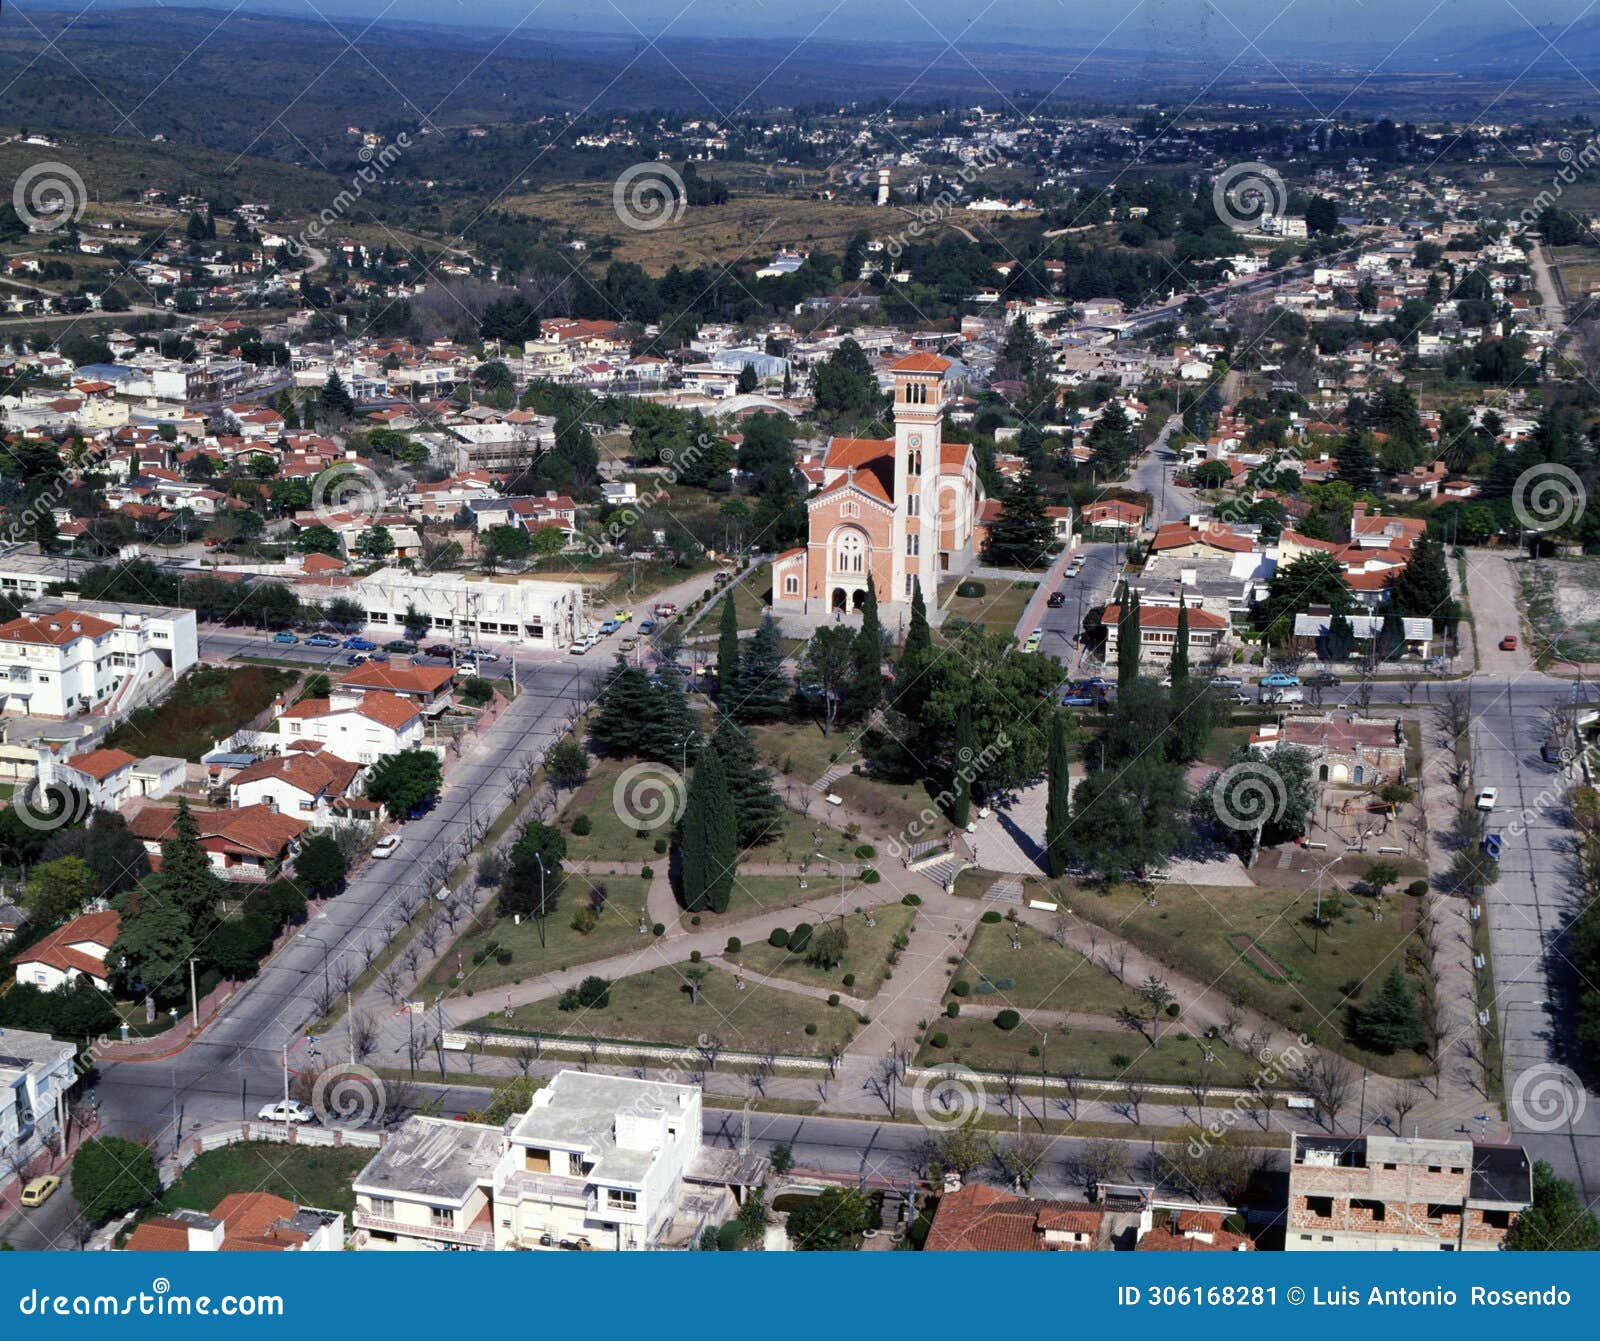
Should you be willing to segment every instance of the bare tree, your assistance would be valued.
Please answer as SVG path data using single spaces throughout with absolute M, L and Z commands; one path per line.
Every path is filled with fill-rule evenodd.
M 1125 1172 L 1125 1148 L 1121 1142 L 1109 1139 L 1095 1138 L 1083 1142 L 1075 1162 L 1087 1188 L 1092 1192 L 1107 1183 L 1114 1181 Z
M 1332 1130 L 1338 1131 L 1338 1115 L 1347 1105 L 1356 1078 L 1354 1069 L 1341 1057 L 1327 1050 L 1319 1050 L 1296 1071 L 1296 1079 L 1326 1116 Z
M 397 964 L 391 964 L 380 973 L 378 980 L 379 987 L 393 1004 L 398 1005 L 405 995 L 404 978 Z
M 1064 1074 L 1060 1077 L 1065 1096 L 1064 1106 L 1069 1120 L 1076 1122 L 1080 1108 L 1082 1089 L 1082 1077 L 1078 1072 L 1072 1071 Z
M 1148 1094 L 1148 1088 L 1142 1080 L 1130 1077 L 1124 1080 L 1122 1087 L 1125 1111 L 1135 1127 L 1141 1125 L 1141 1107 Z
M 1042 1134 L 1031 1129 L 1024 1129 L 1015 1135 L 1003 1137 L 997 1142 L 994 1154 L 995 1161 L 1004 1176 L 1021 1192 L 1025 1193 L 1044 1164 L 1050 1143 Z
M 513 1062 L 520 1076 L 526 1079 L 530 1075 L 535 1059 L 534 1049 L 529 1044 L 520 1044 L 513 1053 Z
M 376 1050 L 379 1034 L 378 1026 L 370 1014 L 364 1011 L 358 1010 L 351 1015 L 349 1022 L 350 1040 L 353 1049 L 358 1059 L 365 1059 Z

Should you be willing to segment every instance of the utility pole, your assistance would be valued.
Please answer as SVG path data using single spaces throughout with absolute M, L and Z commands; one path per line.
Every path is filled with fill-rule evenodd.
M 188 960 L 191 986 L 191 1000 L 193 1029 L 197 1033 L 199 1029 L 198 1003 L 196 981 L 196 959 L 192 957 Z

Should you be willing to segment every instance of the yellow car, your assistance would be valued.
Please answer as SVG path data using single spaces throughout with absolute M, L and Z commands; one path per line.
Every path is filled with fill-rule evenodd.
M 25 1208 L 31 1208 L 43 1205 L 59 1189 L 62 1179 L 56 1175 L 46 1175 L 34 1179 L 27 1184 L 21 1195 L 21 1205 Z
M 1038 650 L 1042 643 L 1042 631 L 1036 630 L 1029 634 L 1024 646 L 1024 650 L 1028 652 L 1034 652 Z
M 633 618 L 633 613 L 631 610 L 619 609 L 614 614 L 613 618 L 619 623 L 630 622 Z

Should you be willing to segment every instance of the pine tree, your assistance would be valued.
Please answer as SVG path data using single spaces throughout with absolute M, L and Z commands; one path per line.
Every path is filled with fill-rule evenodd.
M 1359 1045 L 1386 1055 L 1405 1049 L 1419 1047 L 1423 1041 L 1423 1031 L 1415 991 L 1406 979 L 1399 965 L 1395 965 L 1375 995 L 1356 1011 L 1354 1034 Z
M 787 713 L 791 690 L 789 679 L 783 667 L 783 652 L 778 626 L 768 614 L 763 618 L 754 635 L 745 642 L 731 702 L 723 701 L 723 711 L 742 721 L 764 722 L 779 719 Z
M 1348 484 L 1356 493 L 1376 493 L 1379 487 L 1379 479 L 1375 460 L 1363 434 L 1358 428 L 1352 428 L 1346 435 L 1339 448 L 1336 479 Z
M 1068 860 L 1068 835 L 1071 823 L 1069 793 L 1069 744 L 1066 714 L 1056 712 L 1051 723 L 1048 759 L 1048 787 L 1044 843 L 1049 875 L 1059 877 L 1065 873 Z
M 970 699 L 963 702 L 958 712 L 955 733 L 955 745 L 952 769 L 950 820 L 957 828 L 965 829 L 970 819 L 972 777 L 977 749 L 976 736 Z
M 729 699 L 735 694 L 740 676 L 740 648 L 737 619 L 733 594 L 730 590 L 721 604 L 718 643 L 718 698 L 725 711 L 729 709 Z
M 882 635 L 874 577 L 869 573 L 861 627 L 856 638 L 858 667 L 857 678 L 850 697 L 850 709 L 853 715 L 864 716 L 878 707 L 883 699 L 882 676 Z
M 736 820 L 724 770 L 716 750 L 707 751 L 694 769 L 679 830 L 679 877 L 681 902 L 689 912 L 726 911 L 736 870 L 738 849 Z
M 1337 662 L 1349 659 L 1354 649 L 1355 641 L 1353 626 L 1347 616 L 1340 612 L 1333 615 L 1329 624 L 1326 639 L 1326 655 L 1329 660 Z
M 904 666 L 911 660 L 925 655 L 931 650 L 932 642 L 925 602 L 919 580 L 914 578 L 910 618 L 903 646 L 900 665 Z
M 643 718 L 651 698 L 649 682 L 644 670 L 627 663 L 619 657 L 613 666 L 597 698 L 597 710 L 588 727 L 589 747 L 593 753 L 604 756 L 618 757 L 637 753 L 644 723 Z
M 1395 611 L 1400 614 L 1437 620 L 1453 619 L 1455 604 L 1451 594 L 1451 584 L 1443 546 L 1437 538 L 1426 534 L 1418 539 L 1410 561 L 1395 580 L 1392 589 L 1392 600 Z
M 773 787 L 771 773 L 762 763 L 748 734 L 728 717 L 723 717 L 711 743 L 723 767 L 734 811 L 739 845 L 743 848 L 769 841 L 776 835 L 782 812 L 781 802 Z
M 162 868 L 146 881 L 145 890 L 148 898 L 175 908 L 180 912 L 191 935 L 202 945 L 219 924 L 218 906 L 226 891 L 225 883 L 216 873 L 199 841 L 199 828 L 185 800 L 180 799 L 171 837 L 162 843 Z
M 1135 590 L 1125 587 L 1118 618 L 1118 693 L 1126 691 L 1138 679 L 1140 644 L 1139 596 Z
M 1050 555 L 1059 547 L 1046 508 L 1045 498 L 1038 485 L 1026 476 L 1011 486 L 1004 496 L 1001 513 L 989 530 L 986 553 L 990 562 L 999 566 L 1033 570 L 1047 563 Z
M 702 745 L 698 717 L 690 704 L 681 676 L 663 669 L 654 683 L 646 682 L 647 696 L 636 752 L 642 757 L 676 768 L 693 764 L 700 754 Z
M 1170 677 L 1174 691 L 1182 688 L 1188 681 L 1190 672 L 1189 657 L 1189 619 L 1186 601 L 1180 597 L 1180 602 L 1175 643 L 1171 663 Z

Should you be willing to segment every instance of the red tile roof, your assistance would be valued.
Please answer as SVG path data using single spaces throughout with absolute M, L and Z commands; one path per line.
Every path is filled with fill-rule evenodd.
M 309 827 L 305 822 L 274 811 L 264 804 L 224 810 L 191 812 L 199 830 L 200 843 L 209 850 L 240 853 L 253 856 L 276 857 Z M 164 842 L 173 837 L 177 809 L 150 805 L 139 810 L 128 823 L 128 832 L 145 842 Z
M 17 954 L 10 962 L 14 964 L 41 963 L 63 972 L 76 971 L 102 980 L 107 976 L 104 956 L 116 939 L 121 917 L 115 910 L 79 916 L 53 931 L 38 942 Z M 101 947 L 102 955 L 96 956 L 73 947 L 87 943 Z
M 380 691 L 370 691 L 364 694 L 360 703 L 349 708 L 333 709 L 328 698 L 305 698 L 283 711 L 282 718 L 316 719 L 348 711 L 364 716 L 399 731 L 421 714 L 413 702 L 393 694 Z
M 902 358 L 890 365 L 890 371 L 894 373 L 944 373 L 952 366 L 950 361 L 936 355 L 924 352 L 910 355 Z
M 98 637 L 112 631 L 116 626 L 99 618 L 65 609 L 48 615 L 19 617 L 0 625 L 0 641 L 62 646 L 82 637 Z
M 1087 1234 L 1092 1245 L 1099 1232 L 1102 1215 L 1097 1208 L 1084 1204 L 1057 1202 L 1026 1198 L 980 1184 L 970 1184 L 941 1198 L 924 1247 L 929 1251 L 1043 1251 L 1059 1246 L 1045 1241 L 1045 1231 Z
M 346 674 L 341 682 L 344 687 L 386 691 L 400 695 L 431 695 L 450 684 L 456 672 L 450 667 L 424 666 L 399 666 L 381 663 L 368 663 Z
M 311 796 L 325 795 L 336 796 L 343 795 L 361 769 L 361 765 L 346 761 L 323 749 L 313 752 L 297 751 L 279 758 L 265 758 L 242 770 L 229 781 L 231 786 L 269 779 L 278 779 Z
M 1141 604 L 1139 609 L 1141 631 L 1146 628 L 1177 630 L 1179 609 L 1175 606 Z M 1224 629 L 1228 622 L 1222 617 L 1191 605 L 1188 609 L 1190 630 Z M 1120 605 L 1113 604 L 1105 607 L 1102 617 L 1103 623 L 1108 626 L 1116 623 L 1121 613 Z
M 102 748 L 71 757 L 64 762 L 64 766 L 69 767 L 99 782 L 104 780 L 115 772 L 137 762 L 136 757 L 119 748 Z

